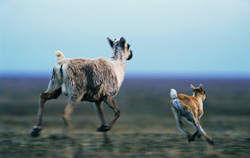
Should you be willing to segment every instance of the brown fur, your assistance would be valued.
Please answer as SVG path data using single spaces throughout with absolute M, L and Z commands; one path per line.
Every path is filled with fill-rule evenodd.
M 213 144 L 213 140 L 207 135 L 201 126 L 199 118 L 203 115 L 203 102 L 206 98 L 206 95 L 202 85 L 196 88 L 191 85 L 191 87 L 193 91 L 193 96 L 189 96 L 184 94 L 177 94 L 175 90 L 171 89 L 170 95 L 172 99 L 170 103 L 172 111 L 176 119 L 177 126 L 183 133 L 187 135 L 188 139 L 189 142 L 194 141 L 195 137 L 199 134 L 203 135 L 206 139 L 211 145 Z M 190 134 L 184 126 L 183 121 L 182 123 L 182 118 L 184 118 L 195 127 L 196 131 L 193 135 Z
M 67 128 L 70 135 L 72 141 L 75 143 L 75 141 L 70 121 L 70 117 L 74 110 L 77 106 L 80 101 L 86 101 L 95 102 L 95 105 L 102 124 L 97 130 L 99 132 L 105 132 L 111 129 L 111 128 L 120 115 L 120 111 L 116 104 L 115 105 L 114 97 L 118 92 L 124 77 L 125 73 L 126 65 L 126 61 L 132 59 L 132 52 L 129 48 L 129 45 L 123 37 L 118 40 L 114 41 L 108 38 L 109 43 L 112 48 L 113 52 L 110 60 L 104 58 L 90 59 L 77 58 L 75 59 L 66 59 L 63 54 L 59 50 L 55 53 L 57 57 L 57 62 L 54 66 L 52 76 L 49 83 L 48 88 L 45 92 L 41 93 L 39 106 L 38 113 L 37 124 L 33 128 L 31 133 L 31 137 L 38 137 L 40 132 L 42 129 L 42 119 L 44 103 L 48 100 L 52 99 L 56 99 L 62 92 L 68 99 L 68 103 L 63 113 L 63 120 Z M 113 110 L 115 115 L 109 123 L 105 122 L 102 102 L 103 101 Z M 108 134 L 104 133 L 104 142 L 109 142 Z
M 193 113 L 195 116 L 196 118 L 197 116 L 200 117 L 203 113 L 203 111 L 199 102 L 197 98 L 183 94 L 178 94 L 177 97 L 179 99 L 182 106 L 192 112 L 193 112 Z
M 68 97 L 73 100 L 77 98 L 82 95 L 81 101 L 86 101 L 94 102 L 99 101 L 103 101 L 108 97 L 114 96 L 117 94 L 118 90 L 117 78 L 115 73 L 111 65 L 106 59 L 102 58 L 99 58 L 94 60 L 84 59 L 72 59 L 68 61 L 67 66 L 66 73 L 66 77 L 68 81 L 74 81 L 73 83 L 69 82 L 67 83 L 66 87 L 71 88 L 73 90 L 67 89 L 67 93 Z M 69 85 L 71 84 L 72 86 Z

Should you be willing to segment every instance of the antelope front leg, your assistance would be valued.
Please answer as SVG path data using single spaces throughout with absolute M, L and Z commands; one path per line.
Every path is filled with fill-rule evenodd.
M 191 137 L 189 140 L 189 142 L 194 141 L 196 136 L 199 135 L 199 131 L 196 131 Z
M 104 117 L 103 106 L 101 102 L 95 102 L 96 111 L 97 111 L 99 117 L 101 122 L 101 126 L 95 130 L 98 132 L 105 132 L 111 129 L 110 128 L 110 127 L 107 123 Z
M 212 145 L 214 144 L 214 142 L 212 138 L 208 136 L 204 130 L 203 129 L 199 122 L 194 119 L 194 123 L 193 121 L 194 127 L 195 127 L 198 132 L 199 130 L 199 133 L 203 135 L 206 139 L 209 144 Z
M 70 121 L 71 115 L 74 109 L 77 105 L 79 103 L 71 103 L 69 102 L 63 113 L 62 118 L 64 122 L 64 124 L 69 133 L 71 140 L 74 145 L 78 144 L 77 143 L 74 138 L 73 130 L 72 129 L 72 125 Z
M 110 128 L 109 124 L 108 126 L 104 117 L 103 107 L 102 102 L 95 102 L 96 109 L 99 116 L 101 122 L 101 126 L 99 128 L 98 127 L 96 131 L 99 132 L 103 132 L 104 142 L 105 143 L 109 143 L 111 142 L 109 138 L 107 133 L 105 132 L 108 131 Z
M 107 124 L 103 124 L 99 129 L 100 132 L 105 132 L 111 129 L 116 120 L 118 119 L 120 115 L 120 111 L 118 107 L 116 105 L 113 99 L 113 97 L 111 97 L 107 99 L 106 98 L 105 102 L 114 112 L 115 114 L 112 120 Z
M 201 136 L 201 135 L 198 130 L 191 136 L 189 143 L 190 142 L 195 140 L 195 136 L 196 137 L 200 138 Z M 201 122 L 199 121 L 200 126 L 201 126 Z

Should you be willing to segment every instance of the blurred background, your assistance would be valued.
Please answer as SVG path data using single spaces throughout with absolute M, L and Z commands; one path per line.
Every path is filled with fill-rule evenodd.
M 30 0 L 15 0 L 7 1 L 1 0 L 0 5 L 0 134 L 2 149 L 0 153 L 11 156 L 10 152 L 6 152 L 10 145 L 6 145 L 9 141 L 16 145 L 12 134 L 22 133 L 21 137 L 31 141 L 28 136 L 31 129 L 36 122 L 36 117 L 38 108 L 39 94 L 46 90 L 56 58 L 54 52 L 58 50 L 62 51 L 67 58 L 73 58 L 80 57 L 93 59 L 99 57 L 110 58 L 112 51 L 105 37 L 116 39 L 124 36 L 133 51 L 133 59 L 127 62 L 127 68 L 124 82 L 115 100 L 121 111 L 121 116 L 110 133 L 114 134 L 139 133 L 150 134 L 155 133 L 172 134 L 184 139 L 185 137 L 177 128 L 169 104 L 170 100 L 169 93 L 170 88 L 175 88 L 177 92 L 191 95 L 190 83 L 196 86 L 202 83 L 209 98 L 204 103 L 204 114 L 202 120 L 203 127 L 211 136 L 219 138 L 249 138 L 250 126 L 246 125 L 250 117 L 250 1 L 244 0 L 189 0 L 136 0 L 72 0 L 40 0 L 36 1 Z M 44 117 L 44 129 L 42 133 L 44 137 L 64 132 L 61 114 L 65 107 L 67 101 L 62 94 L 57 100 L 48 101 L 45 106 Z M 72 122 L 75 133 L 80 134 L 94 133 L 99 124 L 99 120 L 91 103 L 81 102 L 72 116 Z M 105 106 L 107 120 L 111 119 L 113 112 Z M 217 150 L 214 154 L 221 154 L 221 150 Z M 244 154 L 245 150 L 241 150 L 240 154 Z
M 81 57 L 88 58 L 95 58 L 100 56 L 109 58 L 111 54 L 111 50 L 105 37 L 116 38 L 124 36 L 134 52 L 134 60 L 128 63 L 127 74 L 157 74 L 162 75 L 177 74 L 182 75 L 197 74 L 219 76 L 227 75 L 235 77 L 239 75 L 242 77 L 249 76 L 250 68 L 249 62 L 250 56 L 250 37 L 250 2 L 246 0 L 207 0 L 203 1 L 195 0 L 160 0 L 156 2 L 153 0 L 139 0 L 135 1 L 131 0 L 84 0 L 86 1 L 76 0 L 71 1 L 65 0 L 47 0 L 39 1 L 26 0 L 22 1 L 16 0 L 10 1 L 0 1 L 0 31 L 1 35 L 0 42 L 0 69 L 1 73 L 22 74 L 33 73 L 31 75 L 51 72 L 52 67 L 55 62 L 55 57 L 54 52 L 60 50 L 69 58 Z

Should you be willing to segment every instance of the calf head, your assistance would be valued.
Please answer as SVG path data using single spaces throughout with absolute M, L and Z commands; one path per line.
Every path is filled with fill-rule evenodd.
M 207 98 L 207 94 L 206 96 L 205 91 L 202 84 L 199 85 L 199 87 L 195 87 L 191 84 L 190 86 L 192 90 L 193 94 L 193 97 L 197 97 L 195 98 L 201 97 L 203 101 Z

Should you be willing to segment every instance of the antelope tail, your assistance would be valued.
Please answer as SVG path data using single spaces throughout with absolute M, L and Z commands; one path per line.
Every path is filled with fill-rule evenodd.
M 63 53 L 59 51 L 56 51 L 55 54 L 57 57 L 57 61 L 61 64 L 63 64 L 66 60 L 66 59 Z

